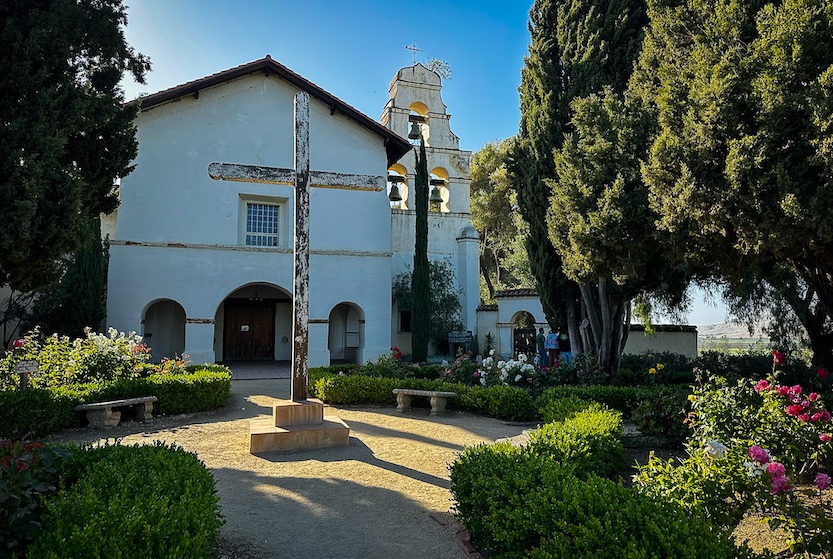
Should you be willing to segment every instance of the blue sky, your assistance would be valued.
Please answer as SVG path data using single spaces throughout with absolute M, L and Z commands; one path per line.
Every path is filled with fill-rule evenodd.
M 436 57 L 450 63 L 452 78 L 444 83 L 443 99 L 451 116 L 451 130 L 460 137 L 461 148 L 476 151 L 487 142 L 516 135 L 520 116 L 517 88 L 528 44 L 527 16 L 531 1 L 477 1 L 315 0 L 125 0 L 128 7 L 127 41 L 138 51 L 150 57 L 152 68 L 144 84 L 124 82 L 127 98 L 158 91 L 261 58 L 268 55 L 376 120 L 388 99 L 388 84 L 399 69 L 412 64 L 413 56 L 404 46 L 414 44 L 423 51 L 417 54 L 417 62 Z M 698 296 L 688 320 L 693 324 L 723 323 L 726 314 L 722 307 L 709 306 Z

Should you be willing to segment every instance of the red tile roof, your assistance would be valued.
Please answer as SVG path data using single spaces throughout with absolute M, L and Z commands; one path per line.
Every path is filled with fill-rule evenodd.
M 495 293 L 495 298 L 514 297 L 538 297 L 537 289 L 532 288 L 520 288 L 518 289 L 502 290 Z
M 396 162 L 413 147 L 408 141 L 341 100 L 266 55 L 266 57 L 149 95 L 140 98 L 138 101 L 141 111 L 149 110 L 161 104 L 189 95 L 198 96 L 200 90 L 219 85 L 243 77 L 261 72 L 267 75 L 274 75 L 302 90 L 307 92 L 313 97 L 330 107 L 331 114 L 339 112 L 367 129 L 383 138 L 389 166 Z

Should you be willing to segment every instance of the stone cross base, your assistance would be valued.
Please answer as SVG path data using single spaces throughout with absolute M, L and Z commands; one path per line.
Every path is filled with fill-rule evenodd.
M 299 402 L 281 400 L 274 406 L 273 416 L 254 419 L 250 421 L 250 454 L 273 451 L 286 452 L 344 446 L 349 445 L 349 427 L 336 416 L 323 416 L 324 404 L 315 398 Z

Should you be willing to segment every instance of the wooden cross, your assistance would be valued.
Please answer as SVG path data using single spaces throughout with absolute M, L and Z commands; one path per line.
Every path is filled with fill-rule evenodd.
M 295 169 L 219 163 L 210 163 L 208 173 L 212 179 L 275 184 L 287 184 L 295 186 L 294 207 L 295 220 L 294 239 L 294 268 L 292 376 L 291 401 L 296 402 L 307 400 L 308 364 L 309 301 L 309 186 L 318 187 L 382 192 L 386 187 L 386 176 L 366 175 L 311 171 L 309 167 L 309 94 L 303 91 L 296 94 L 294 106 L 295 138 Z

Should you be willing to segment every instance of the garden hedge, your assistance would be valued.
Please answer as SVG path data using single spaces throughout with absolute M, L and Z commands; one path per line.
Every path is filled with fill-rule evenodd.
M 504 386 L 480 387 L 419 378 L 398 378 L 376 377 L 359 374 L 346 375 L 334 375 L 328 372 L 318 370 L 310 373 L 310 394 L 329 404 L 362 404 L 395 405 L 396 399 L 392 392 L 393 388 L 407 388 L 455 392 L 459 397 L 448 401 L 448 408 L 453 409 L 460 409 L 503 419 L 524 421 L 534 419 L 537 411 L 531 396 L 523 389 Z M 428 400 L 415 399 L 414 405 L 428 405 Z
M 43 519 L 43 531 L 37 536 L 25 556 L 30 559 L 56 559 L 66 557 L 114 557 L 144 559 L 208 559 L 212 557 L 222 518 L 212 475 L 195 455 L 175 446 L 158 442 L 154 445 L 107 446 L 85 451 L 81 457 L 77 480 L 66 479 L 64 484 L 70 486 L 48 502 Z
M 757 556 L 746 548 L 736 547 L 729 533 L 714 527 L 702 517 L 671 505 L 664 505 L 612 481 L 599 477 L 594 470 L 601 462 L 577 463 L 568 458 L 560 463 L 553 454 L 513 446 L 509 443 L 468 447 L 451 466 L 451 489 L 455 502 L 456 513 L 468 530 L 475 544 L 498 559 L 595 559 L 599 557 L 642 559 L 661 557 L 684 557 L 694 559 L 750 559 Z
M 44 389 L 8 390 L 0 391 L 0 437 L 14 437 L 28 434 L 32 437 L 41 437 L 65 429 L 83 425 L 85 420 L 83 414 L 73 410 L 79 404 L 143 396 L 155 396 L 159 399 L 154 405 L 154 414 L 167 415 L 205 411 L 223 407 L 230 396 L 231 374 L 227 368 L 215 365 L 190 367 L 183 374 L 157 374 L 142 378 L 125 378 L 107 383 L 91 383 Z

